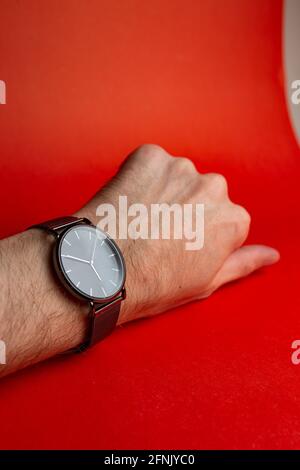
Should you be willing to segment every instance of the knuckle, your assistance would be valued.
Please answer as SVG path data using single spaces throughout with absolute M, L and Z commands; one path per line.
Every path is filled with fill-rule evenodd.
M 235 213 L 234 218 L 234 222 L 236 237 L 239 241 L 243 242 L 246 238 L 248 234 L 251 220 L 250 214 L 248 212 L 244 207 L 238 205 L 234 205 L 234 211 Z
M 251 221 L 251 217 L 249 213 L 244 207 L 239 205 L 235 205 L 237 213 L 237 216 L 240 224 L 245 226 L 249 228 Z
M 161 147 L 157 145 L 153 144 L 143 144 L 137 148 L 131 153 L 127 159 L 127 166 L 132 167 L 147 167 L 148 169 L 162 167 L 167 161 L 168 163 L 168 158 L 171 158 L 167 152 Z
M 145 157 L 149 158 L 164 158 L 168 156 L 168 154 L 163 148 L 158 145 L 154 144 L 144 144 L 139 147 L 138 146 L 137 153 L 136 151 L 137 156 L 145 158 Z
M 228 191 L 228 186 L 226 178 L 222 175 L 218 173 L 209 173 L 205 175 L 204 176 L 204 177 L 208 183 L 209 187 L 210 186 L 213 193 L 218 194 L 227 195 Z
M 196 168 L 193 162 L 189 158 L 183 157 L 174 157 L 174 163 L 176 167 L 177 170 L 180 171 L 187 172 L 185 171 L 191 172 L 191 171 L 195 172 L 196 170 Z

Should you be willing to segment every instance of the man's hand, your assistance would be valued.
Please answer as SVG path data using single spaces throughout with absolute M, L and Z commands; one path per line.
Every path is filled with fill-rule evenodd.
M 119 195 L 128 196 L 128 204 L 139 202 L 149 207 L 152 203 L 205 204 L 205 236 L 204 247 L 197 251 L 185 250 L 185 240 L 130 240 L 116 240 L 124 255 L 127 267 L 127 298 L 122 304 L 120 319 L 121 323 L 145 316 L 157 314 L 173 307 L 193 300 L 205 298 L 223 284 L 247 275 L 258 268 L 275 263 L 279 258 L 278 251 L 262 245 L 242 246 L 249 231 L 250 217 L 245 209 L 231 202 L 228 196 L 226 181 L 220 174 L 199 174 L 192 162 L 186 158 L 173 157 L 159 147 L 145 144 L 129 156 L 116 176 L 84 207 L 75 215 L 87 217 L 97 224 L 96 209 L 101 203 L 111 203 L 117 206 Z M 88 306 L 66 293 L 55 277 L 51 264 L 51 254 L 54 238 L 38 230 L 31 230 L 0 241 L 0 339 L 6 342 L 7 364 L 0 367 L 1 376 L 77 346 L 83 342 L 86 336 Z
M 242 246 L 248 235 L 250 223 L 250 216 L 246 210 L 229 199 L 226 179 L 220 174 L 200 174 L 190 159 L 179 157 L 173 157 L 157 145 L 143 145 L 129 156 L 114 179 L 107 184 L 77 215 L 88 217 L 97 225 L 96 210 L 99 204 L 110 203 L 117 207 L 119 195 L 126 195 L 129 203 L 142 203 L 148 207 L 153 203 L 169 203 L 190 204 L 203 203 L 205 207 L 205 229 L 204 246 L 201 250 L 189 251 L 185 249 L 185 240 L 150 240 L 116 240 L 124 253 L 128 272 L 127 283 L 127 300 L 123 303 L 120 319 L 121 323 L 144 316 L 153 315 L 187 302 L 208 297 L 211 293 L 224 284 L 245 276 L 261 267 L 275 263 L 279 258 L 279 253 L 275 249 L 260 245 Z

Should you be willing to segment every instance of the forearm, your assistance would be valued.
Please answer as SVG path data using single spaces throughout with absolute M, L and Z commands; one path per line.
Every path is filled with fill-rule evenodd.
M 2 376 L 29 365 L 63 352 L 78 345 L 84 340 L 86 332 L 88 307 L 64 292 L 57 281 L 53 271 L 51 259 L 53 240 L 51 236 L 39 230 L 31 230 L 0 241 L 0 340 L 4 341 L 6 346 L 6 365 L 0 365 L 0 375 Z
M 52 256 L 54 237 L 41 230 L 33 229 L 0 241 L 0 340 L 4 341 L 6 346 L 6 364 L 0 364 L 0 377 L 30 365 L 67 351 L 78 346 L 83 343 L 87 335 L 89 306 L 87 302 L 79 301 L 64 289 L 58 279 L 53 267 Z M 132 301 L 131 277 L 131 268 L 128 275 L 127 285 L 131 294 L 121 306 L 118 324 L 131 320 L 135 314 Z

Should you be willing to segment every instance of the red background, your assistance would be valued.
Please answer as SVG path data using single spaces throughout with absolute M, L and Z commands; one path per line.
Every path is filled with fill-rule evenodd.
M 291 131 L 284 98 L 281 41 L 282 29 L 282 2 L 278 0 L 154 0 L 82 1 L 76 0 L 28 1 L 1 0 L 0 77 L 7 85 L 7 105 L 0 106 L 1 198 L 1 237 L 17 232 L 34 222 L 74 211 L 82 205 L 114 171 L 127 153 L 142 142 L 158 143 L 172 153 L 191 157 L 200 171 L 222 172 L 229 181 L 232 198 L 247 207 L 253 218 L 250 240 L 270 244 L 280 250 L 282 258 L 279 264 L 221 290 L 208 299 L 152 319 L 128 325 L 89 352 L 72 358 L 56 359 L 2 380 L 0 392 L 0 448 L 300 448 L 300 368 L 291 364 L 291 342 L 300 337 L 299 292 L 299 150 Z

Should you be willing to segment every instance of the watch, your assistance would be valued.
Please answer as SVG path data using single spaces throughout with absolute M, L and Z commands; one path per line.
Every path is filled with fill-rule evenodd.
M 68 216 L 44 222 L 30 227 L 44 230 L 53 235 L 56 241 L 53 250 L 53 261 L 55 272 L 65 289 L 77 298 L 88 302 L 90 306 L 89 315 L 89 322 L 86 340 L 78 347 L 70 351 L 82 351 L 100 341 L 114 330 L 118 320 L 122 300 L 126 298 L 125 283 L 126 269 L 122 253 L 114 241 L 105 233 L 96 227 L 88 219 Z

